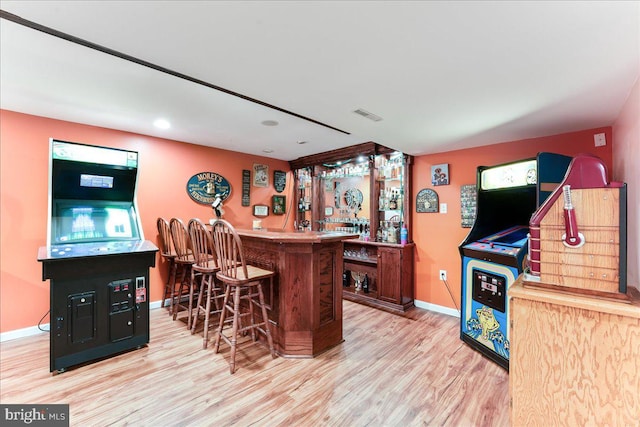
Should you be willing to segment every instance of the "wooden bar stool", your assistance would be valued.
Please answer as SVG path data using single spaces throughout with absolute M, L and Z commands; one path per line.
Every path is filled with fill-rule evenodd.
M 159 247 L 161 256 L 166 262 L 168 266 L 168 274 L 161 303 L 161 307 L 165 307 L 165 301 L 169 298 L 169 314 L 173 315 L 173 303 L 175 291 L 175 284 L 177 272 L 177 265 L 175 261 L 176 254 L 173 246 L 169 222 L 160 216 L 157 220 L 157 226 L 159 238 Z
M 208 337 L 210 318 L 211 314 L 219 314 L 222 312 L 224 292 L 219 280 L 216 279 L 215 275 L 219 270 L 218 264 L 212 237 L 205 225 L 201 220 L 195 218 L 190 220 L 188 227 L 190 237 L 195 261 L 192 266 L 191 281 L 191 288 L 195 287 L 196 275 L 201 275 L 197 302 L 194 307 L 192 319 L 191 333 L 194 334 L 196 329 L 198 320 L 200 313 L 204 314 L 203 348 L 208 347 Z M 212 301 L 214 306 L 212 309 Z
M 225 284 L 225 292 L 223 306 L 215 341 L 215 352 L 218 353 L 221 339 L 231 346 L 230 365 L 230 371 L 232 375 L 235 371 L 235 360 L 237 339 L 238 333 L 249 331 L 254 342 L 258 339 L 256 331 L 264 334 L 272 357 L 276 358 L 261 282 L 265 280 L 272 281 L 275 272 L 263 269 L 246 263 L 243 251 L 241 239 L 231 224 L 224 220 L 219 219 L 214 222 L 212 232 L 220 269 L 215 275 Z M 230 322 L 225 322 L 227 315 L 233 316 L 231 324 L 232 329 L 229 337 L 223 333 L 224 326 Z M 241 313 L 240 307 L 241 299 L 248 302 L 248 312 Z M 258 309 L 262 318 L 261 322 L 257 322 L 254 308 Z M 243 321 L 244 326 L 240 326 L 240 317 L 249 317 L 248 322 Z M 233 292 L 233 303 L 229 300 Z
M 173 320 L 176 320 L 178 313 L 181 309 L 188 312 L 187 327 L 191 329 L 191 318 L 193 301 L 194 289 L 191 282 L 191 270 L 195 260 L 193 253 L 191 241 L 188 231 L 182 220 L 178 218 L 171 218 L 170 225 L 171 235 L 176 255 L 175 262 L 182 270 L 179 282 L 176 287 L 178 287 L 173 304 Z M 182 300 L 185 295 L 189 295 L 188 301 L 188 305 L 185 305 Z

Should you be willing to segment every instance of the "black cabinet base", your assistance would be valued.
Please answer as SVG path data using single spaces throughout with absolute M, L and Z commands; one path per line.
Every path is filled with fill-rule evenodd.
M 43 280 L 50 279 L 50 371 L 60 373 L 71 367 L 102 359 L 117 354 L 145 346 L 149 341 L 149 268 L 155 266 L 156 246 L 146 241 L 130 251 L 95 255 L 83 254 L 79 256 L 61 257 L 38 257 L 43 264 Z M 79 248 L 73 248 L 79 253 Z

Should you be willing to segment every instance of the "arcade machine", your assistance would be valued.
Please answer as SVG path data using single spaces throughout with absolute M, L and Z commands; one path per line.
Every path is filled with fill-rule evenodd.
M 551 193 L 562 179 L 572 158 L 552 153 L 541 153 L 535 158 L 490 167 L 480 166 L 477 171 L 477 206 L 476 219 L 471 230 L 459 247 L 462 258 L 461 339 L 507 370 L 509 362 L 508 288 L 523 271 L 528 248 L 529 220 L 538 207 Z
M 158 249 L 152 242 L 144 240 L 136 200 L 136 184 L 138 165 L 137 152 L 52 140 L 50 144 L 49 213 L 46 247 L 39 248 L 38 258 L 43 268 L 43 280 L 50 279 L 50 371 L 62 372 L 69 367 L 143 346 L 149 342 L 149 268 L 155 266 L 155 254 Z

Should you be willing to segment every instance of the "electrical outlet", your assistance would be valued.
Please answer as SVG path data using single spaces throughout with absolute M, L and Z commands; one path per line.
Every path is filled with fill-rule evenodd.
M 440 270 L 439 273 L 440 280 L 446 281 L 447 279 L 447 271 L 445 270 Z

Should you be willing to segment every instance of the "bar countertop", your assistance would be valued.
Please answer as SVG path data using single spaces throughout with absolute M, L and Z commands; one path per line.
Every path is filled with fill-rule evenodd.
M 264 229 L 236 229 L 237 233 L 242 237 L 262 239 L 277 243 L 327 243 L 352 239 L 359 236 L 357 234 L 341 232 L 323 231 L 286 231 L 275 229 Z

